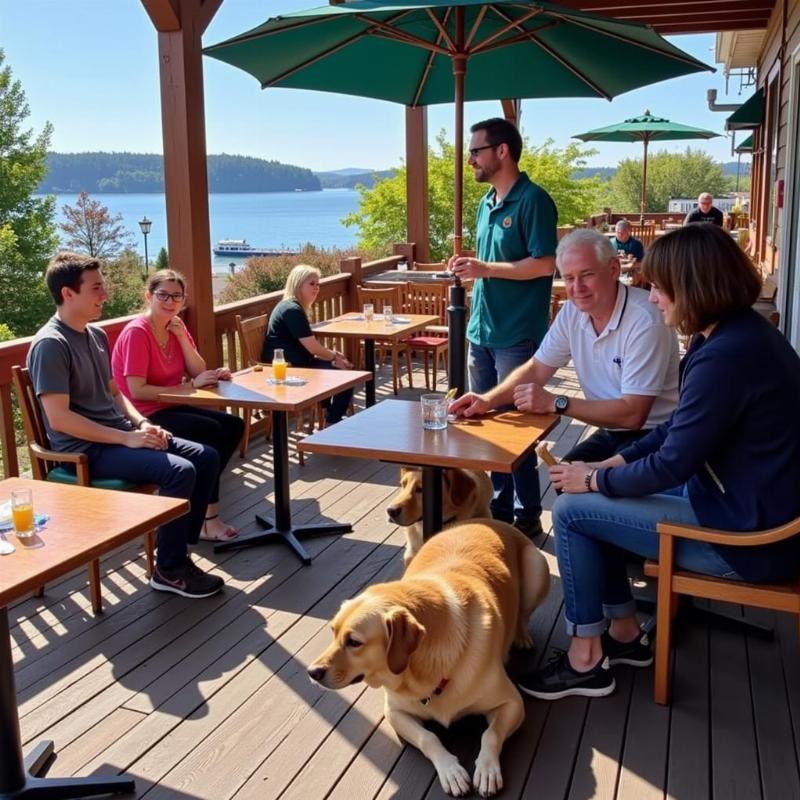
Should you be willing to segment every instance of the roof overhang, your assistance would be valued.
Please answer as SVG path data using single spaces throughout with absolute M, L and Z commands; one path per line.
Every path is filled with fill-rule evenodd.
M 763 46 L 766 33 L 765 28 L 760 30 L 724 31 L 717 34 L 715 49 L 715 62 L 723 65 L 723 69 L 726 75 L 733 69 L 750 68 L 755 67 Z

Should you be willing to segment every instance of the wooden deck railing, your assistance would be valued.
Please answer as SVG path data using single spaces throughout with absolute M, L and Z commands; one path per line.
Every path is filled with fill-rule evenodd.
M 400 259 L 413 260 L 413 245 L 395 245 L 395 255 L 363 264 L 360 258 L 350 258 L 342 260 L 340 273 L 321 279 L 320 293 L 314 307 L 314 320 L 321 321 L 356 308 L 356 287 L 364 276 L 394 268 Z M 0 444 L 4 477 L 19 475 L 19 464 L 17 456 L 11 366 L 25 363 L 32 336 L 0 343 Z M 236 369 L 243 367 L 235 333 L 235 316 L 249 317 L 271 312 L 282 296 L 281 290 L 242 301 L 216 306 L 214 310 L 215 330 L 218 363 Z M 97 323 L 106 332 L 112 347 L 122 329 L 134 317 L 128 316 Z

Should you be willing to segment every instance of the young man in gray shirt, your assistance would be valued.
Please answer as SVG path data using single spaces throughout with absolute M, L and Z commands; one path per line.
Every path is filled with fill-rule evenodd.
M 174 437 L 142 416 L 116 386 L 110 371 L 110 350 L 105 331 L 88 323 L 99 318 L 107 295 L 98 260 L 71 253 L 60 253 L 48 264 L 46 283 L 56 304 L 56 314 L 36 333 L 26 359 L 34 388 L 40 402 L 49 439 L 53 450 L 86 453 L 92 479 L 114 478 L 137 483 L 156 483 L 162 495 L 190 500 L 189 513 L 159 528 L 156 568 L 150 582 L 152 588 L 192 598 L 208 597 L 223 587 L 222 578 L 205 573 L 192 563 L 186 545 L 197 543 L 215 475 L 218 470 L 218 455 L 212 448 Z

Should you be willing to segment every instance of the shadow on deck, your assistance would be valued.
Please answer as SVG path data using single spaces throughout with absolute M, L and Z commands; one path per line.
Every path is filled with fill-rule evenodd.
M 396 465 L 311 455 L 302 469 L 292 458 L 292 515 L 297 522 L 325 519 L 352 522 L 353 534 L 307 541 L 314 563 L 306 569 L 281 545 L 214 555 L 209 543 L 198 546 L 201 563 L 226 577 L 226 591 L 205 601 L 191 601 L 147 589 L 140 545 L 129 545 L 105 560 L 104 615 L 92 617 L 83 569 L 48 587 L 44 598 L 28 598 L 9 609 L 23 740 L 27 753 L 42 737 L 55 739 L 58 754 L 50 772 L 55 775 L 128 773 L 136 779 L 137 798 L 218 799 L 435 798 L 444 796 L 429 764 L 414 748 L 405 748 L 382 718 L 383 694 L 358 684 L 340 693 L 324 692 L 309 681 L 304 670 L 329 641 L 328 622 L 341 602 L 372 582 L 400 577 L 403 532 L 387 523 L 384 508 L 398 481 Z M 599 700 L 572 698 L 554 703 L 526 700 L 527 717 L 522 729 L 508 742 L 503 754 L 506 798 L 677 798 L 800 798 L 800 663 L 795 625 L 781 615 L 747 610 L 747 615 L 775 626 L 775 639 L 768 642 L 693 622 L 683 630 L 674 659 L 674 705 L 665 709 L 652 703 L 652 671 L 618 667 L 616 694 Z M 244 531 L 253 530 L 255 508 L 272 508 L 272 465 L 269 444 L 254 441 L 245 460 L 233 459 L 223 489 L 223 516 Z M 537 648 L 532 656 L 514 656 L 509 669 L 527 668 L 567 642 L 561 623 L 561 589 L 549 536 L 542 546 L 551 563 L 553 591 L 531 621 Z M 470 770 L 482 725 L 466 719 L 445 733 L 445 740 Z M 562 454 L 585 432 L 585 425 L 565 422 L 550 435 L 555 455 Z M 541 469 L 545 509 L 551 508 L 554 495 Z M 560 375 L 565 392 L 576 392 L 574 373 Z M 420 393 L 403 390 L 410 400 Z

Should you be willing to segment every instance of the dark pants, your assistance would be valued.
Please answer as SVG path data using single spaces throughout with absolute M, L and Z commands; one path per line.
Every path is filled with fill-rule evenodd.
M 350 404 L 353 394 L 353 389 L 349 388 L 321 402 L 326 411 L 326 423 L 330 425 L 339 422 L 345 414 Z M 323 361 L 319 359 L 315 359 L 313 363 L 309 364 L 309 368 L 326 369 L 336 369 L 331 362 Z
M 166 570 L 179 569 L 186 561 L 188 544 L 196 544 L 203 524 L 212 486 L 219 469 L 219 459 L 216 450 L 197 443 L 174 437 L 165 451 L 142 448 L 130 448 L 120 445 L 92 444 L 87 452 L 91 477 L 95 479 L 119 479 L 137 483 L 152 483 L 159 486 L 161 495 L 190 500 L 190 509 L 188 513 L 160 527 L 158 533 L 157 565 Z
M 577 444 L 563 457 L 563 461 L 572 462 L 576 461 L 589 462 L 599 462 L 611 457 L 647 434 L 650 430 L 615 430 L 599 429 L 585 440 Z
M 219 503 L 220 476 L 235 451 L 238 447 L 244 431 L 244 422 L 240 417 L 215 410 L 189 406 L 175 406 L 158 411 L 149 416 L 152 422 L 164 428 L 175 436 L 211 447 L 216 451 L 219 457 L 219 468 L 211 490 L 210 503 Z

